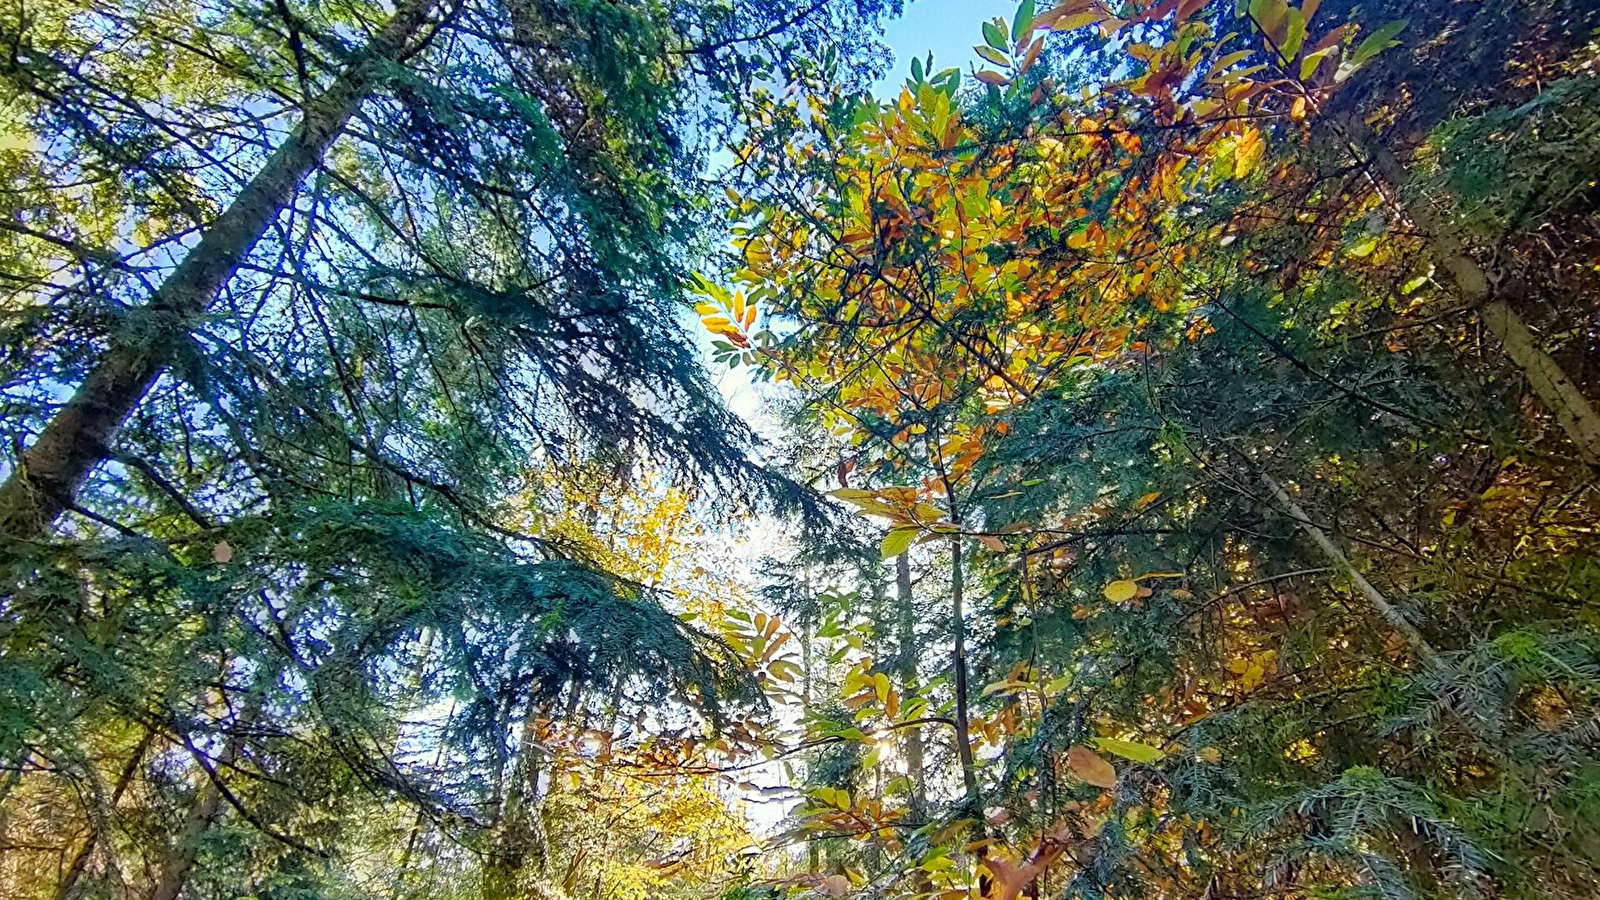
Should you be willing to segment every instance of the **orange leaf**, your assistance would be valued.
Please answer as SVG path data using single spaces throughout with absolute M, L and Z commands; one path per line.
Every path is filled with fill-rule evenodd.
M 1113 766 L 1093 751 L 1081 745 L 1074 745 L 1069 750 L 1067 756 L 1067 764 L 1078 778 L 1091 785 L 1105 789 L 1109 789 L 1115 786 L 1117 775 Z

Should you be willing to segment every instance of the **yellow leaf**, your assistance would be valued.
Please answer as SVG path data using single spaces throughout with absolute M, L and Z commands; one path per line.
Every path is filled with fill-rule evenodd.
M 906 551 L 921 532 L 921 529 L 915 526 L 903 526 L 890 529 L 883 541 L 880 548 L 882 558 L 887 559 L 898 555 Z
M 1106 16 L 1099 12 L 1085 12 L 1074 15 L 1063 17 L 1052 25 L 1052 31 L 1070 31 L 1090 25 L 1099 23 L 1106 20 Z
M 1006 692 L 1014 687 L 1014 682 L 1007 680 L 1002 680 L 986 685 L 981 692 L 980 696 L 987 697 L 999 693 Z
M 998 66 L 1010 66 L 1010 60 L 1006 54 L 991 47 L 983 46 L 975 46 L 973 49 L 984 59 Z
M 1063 0 L 1065 1 L 1052 8 L 1036 15 L 1032 23 L 1032 28 L 1047 28 L 1063 30 L 1069 30 L 1058 25 L 1063 18 L 1074 15 L 1079 15 L 1094 5 L 1088 0 Z
M 1242 179 L 1247 177 L 1259 164 L 1265 153 L 1265 144 L 1256 128 L 1247 128 L 1234 149 L 1234 162 L 1235 176 Z
M 1118 580 L 1112 582 L 1105 587 L 1103 592 L 1105 597 L 1112 602 L 1125 602 L 1132 599 L 1138 595 L 1139 587 L 1135 581 L 1129 580 Z
M 784 683 L 792 683 L 801 673 L 800 665 L 786 659 L 772 661 L 768 667 L 768 672 L 777 680 Z

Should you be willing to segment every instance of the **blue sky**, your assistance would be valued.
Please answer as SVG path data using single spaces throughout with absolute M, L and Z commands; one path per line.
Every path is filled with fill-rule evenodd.
M 894 54 L 894 64 L 888 75 L 874 87 L 880 99 L 893 96 L 908 76 L 911 58 L 933 51 L 936 70 L 956 66 L 966 73 L 978 59 L 972 47 L 982 41 L 981 22 L 998 15 L 1009 23 L 1017 7 L 1015 0 L 913 0 L 908 2 L 902 16 L 886 25 L 884 38 Z M 1050 3 L 1039 2 L 1039 9 L 1049 8 Z

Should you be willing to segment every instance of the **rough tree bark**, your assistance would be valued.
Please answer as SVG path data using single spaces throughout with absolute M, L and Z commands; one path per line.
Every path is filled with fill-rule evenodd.
M 1424 205 L 1405 201 L 1399 190 L 1408 181 L 1405 167 L 1359 118 L 1349 115 L 1335 124 L 1352 155 L 1372 165 L 1369 174 L 1395 209 L 1425 235 L 1435 256 L 1457 286 L 1462 299 L 1479 307 L 1482 324 L 1498 339 L 1506 355 L 1515 363 L 1534 391 L 1572 441 L 1581 459 L 1591 466 L 1600 466 L 1600 415 L 1555 360 L 1540 347 L 1536 337 L 1510 303 L 1503 289 L 1498 289 L 1481 266 L 1468 255 L 1460 243 Z

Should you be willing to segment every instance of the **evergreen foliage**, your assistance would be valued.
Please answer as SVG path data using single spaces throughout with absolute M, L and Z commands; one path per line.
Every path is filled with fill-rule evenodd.
M 1572 0 L 1061 0 L 977 24 L 971 77 L 918 58 L 899 92 L 874 100 L 878 24 L 894 0 L 400 0 L 394 3 L 32 0 L 0 10 L 0 429 L 0 893 L 25 898 L 635 900 L 906 900 L 1592 897 L 1600 880 L 1600 367 L 1597 244 L 1600 12 Z M 716 367 L 746 373 L 760 402 L 754 425 L 726 409 L 689 328 L 691 297 Z

